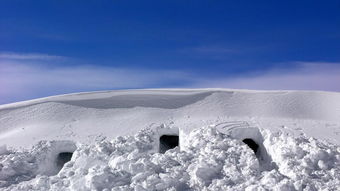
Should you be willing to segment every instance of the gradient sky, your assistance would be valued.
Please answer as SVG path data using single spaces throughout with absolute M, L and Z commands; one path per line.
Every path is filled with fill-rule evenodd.
M 2 0 L 0 7 L 0 104 L 59 94 L 86 91 L 133 88 L 188 88 L 211 87 L 258 89 L 286 89 L 340 91 L 340 1 L 302 1 L 272 1 L 174 0 L 169 1 L 127 0 L 93 0 L 83 1 L 61 0 Z

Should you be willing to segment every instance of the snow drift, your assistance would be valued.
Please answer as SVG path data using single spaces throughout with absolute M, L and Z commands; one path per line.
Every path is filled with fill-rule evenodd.
M 191 90 L 131 90 L 83 93 L 57 96 L 0 106 L 0 190 L 149 190 L 290 190 L 337 190 L 340 185 L 340 93 L 297 91 L 256 91 L 213 89 Z
M 119 135 L 133 135 L 143 128 L 173 123 L 180 127 L 180 131 L 189 132 L 193 129 L 208 125 L 234 121 L 248 121 L 250 124 L 274 130 L 284 129 L 293 134 L 305 133 L 309 136 L 328 140 L 334 143 L 340 144 L 338 137 L 340 133 L 340 93 L 324 92 L 282 91 L 249 91 L 217 89 L 185 90 L 167 89 L 169 90 L 128 90 L 72 94 L 45 98 L 0 106 L 0 145 L 6 144 L 15 147 L 29 147 L 41 140 L 71 140 L 83 143 L 93 142 L 99 135 L 113 138 Z

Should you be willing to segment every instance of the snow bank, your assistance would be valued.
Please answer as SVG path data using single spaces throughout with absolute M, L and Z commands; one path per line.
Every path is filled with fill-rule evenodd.
M 262 169 L 258 158 L 253 151 L 236 136 L 237 133 L 225 134 L 218 131 L 216 127 L 212 126 L 196 129 L 187 134 L 180 133 L 179 137 L 186 140 L 181 142 L 179 147 L 168 150 L 163 154 L 158 152 L 160 134 L 169 132 L 177 133 L 179 129 L 172 129 L 166 126 L 162 126 L 155 129 L 145 129 L 132 136 L 119 136 L 111 141 L 100 140 L 93 144 L 87 145 L 61 141 L 47 142 L 41 142 L 30 150 L 17 151 L 11 149 L 1 153 L 0 158 L 0 187 L 4 190 L 120 190 L 135 190 L 139 191 L 162 190 L 270 190 L 335 190 L 340 187 L 340 147 L 329 143 L 306 137 L 292 138 L 283 133 L 272 133 L 267 130 L 259 129 L 258 132 L 261 137 L 263 146 L 275 167 L 268 170 Z M 66 163 L 60 171 L 56 171 L 54 158 L 61 152 L 72 152 L 75 148 L 71 161 Z
M 19 151 L 9 150 L 5 152 L 0 153 L 0 188 L 13 184 L 32 179 L 37 175 L 54 175 L 58 173 L 63 166 L 58 165 L 58 154 L 65 152 L 72 152 L 76 150 L 76 147 L 74 143 L 70 141 L 41 141 L 30 150 Z
M 313 138 L 301 137 L 296 138 L 288 137 L 283 133 L 279 133 L 273 134 L 266 132 L 264 144 L 272 158 L 273 162 L 275 162 L 279 172 L 283 175 L 294 181 L 294 186 L 300 188 L 306 188 L 306 190 L 335 190 L 340 188 L 340 147 L 337 145 L 332 145 L 327 142 Z

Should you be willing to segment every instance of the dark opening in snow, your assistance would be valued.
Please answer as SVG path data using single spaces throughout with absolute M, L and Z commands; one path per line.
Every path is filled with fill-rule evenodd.
M 160 153 L 165 153 L 167 150 L 172 149 L 179 145 L 179 136 L 177 135 L 162 135 L 160 138 L 160 143 L 159 150 L 160 148 Z
M 259 147 L 259 146 L 254 140 L 247 138 L 242 141 L 249 146 L 254 152 L 256 154 L 257 154 Z
M 65 163 L 69 162 L 71 160 L 73 153 L 74 152 L 61 152 L 63 153 L 59 153 L 56 160 L 57 165 L 58 169 L 62 169 Z

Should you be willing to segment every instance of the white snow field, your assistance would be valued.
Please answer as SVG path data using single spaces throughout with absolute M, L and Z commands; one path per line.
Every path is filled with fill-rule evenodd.
M 141 191 L 164 190 L 248 190 L 340 190 L 340 93 L 307 91 L 261 91 L 218 89 L 149 89 L 147 90 L 127 90 L 81 93 L 50 97 L 0 106 L 0 190 L 134 190 Z

